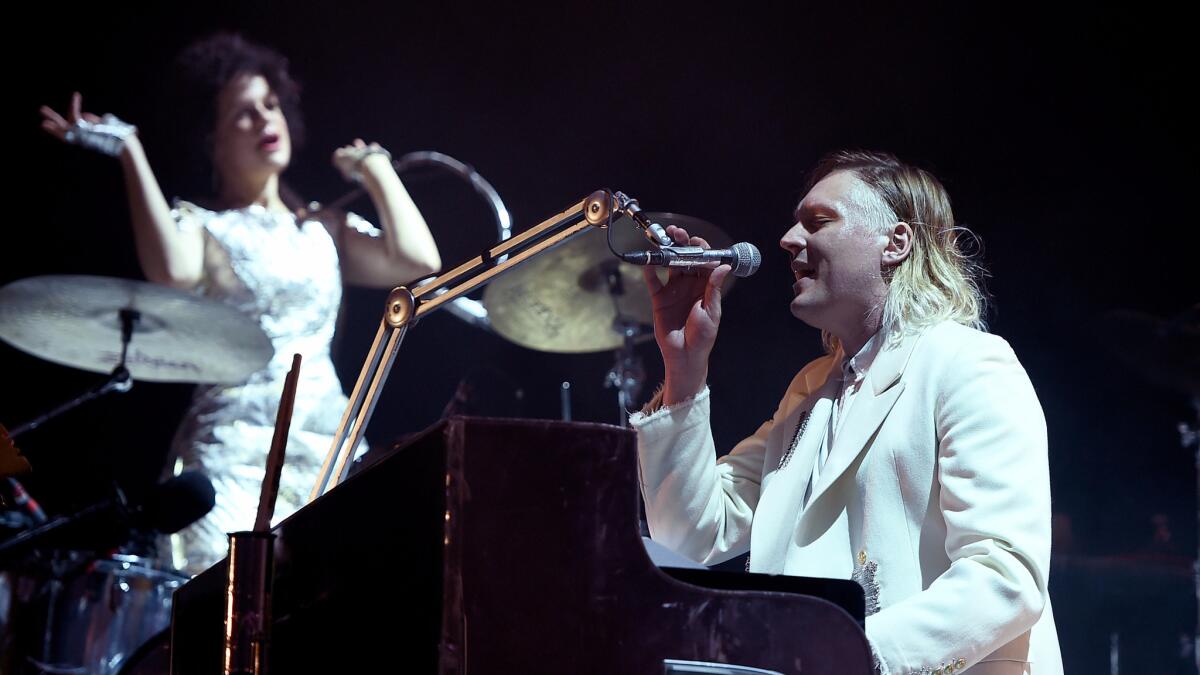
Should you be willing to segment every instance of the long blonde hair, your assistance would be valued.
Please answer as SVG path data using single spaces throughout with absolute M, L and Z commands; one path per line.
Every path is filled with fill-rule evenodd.
M 980 283 L 984 272 L 963 240 L 978 242 L 973 233 L 955 224 L 948 194 L 940 181 L 929 172 L 902 162 L 891 153 L 845 150 L 831 153 L 822 158 L 810 176 L 806 192 L 822 179 L 835 172 L 848 171 L 873 190 L 889 211 L 878 227 L 889 230 L 896 222 L 907 222 L 914 231 L 912 248 L 907 258 L 898 265 L 883 270 L 887 292 L 881 312 L 881 331 L 892 340 L 934 324 L 949 320 L 982 330 L 987 329 L 983 317 L 987 300 Z M 833 351 L 837 345 L 835 337 L 825 332 L 822 337 L 828 350 Z

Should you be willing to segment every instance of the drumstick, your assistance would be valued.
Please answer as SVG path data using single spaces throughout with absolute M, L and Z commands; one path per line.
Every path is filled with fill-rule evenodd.
M 286 378 L 281 398 L 261 491 L 257 516 L 254 527 L 255 532 L 269 530 L 278 492 L 291 420 L 301 361 L 301 354 L 293 354 L 292 367 Z

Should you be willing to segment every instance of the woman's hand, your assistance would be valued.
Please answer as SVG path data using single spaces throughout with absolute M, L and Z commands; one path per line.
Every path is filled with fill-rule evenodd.
M 136 127 L 125 122 L 110 114 L 100 116 L 82 111 L 81 96 L 80 92 L 74 92 L 65 118 L 49 106 L 41 106 L 40 111 L 43 118 L 41 126 L 46 132 L 64 142 L 97 151 L 110 156 L 120 156 L 127 148 L 128 143 L 136 140 Z

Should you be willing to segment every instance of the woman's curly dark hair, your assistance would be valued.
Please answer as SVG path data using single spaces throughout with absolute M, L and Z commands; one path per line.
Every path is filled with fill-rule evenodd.
M 304 139 L 304 125 L 300 107 L 300 86 L 288 72 L 288 60 L 281 54 L 267 47 L 253 43 L 236 33 L 220 32 L 201 39 L 186 47 L 178 56 L 175 63 L 175 122 L 177 138 L 185 144 L 191 163 L 191 182 L 201 181 L 210 182 L 213 174 L 212 157 L 212 140 L 216 125 L 217 100 L 224 87 L 241 75 L 262 75 L 278 98 L 287 122 L 294 152 L 302 147 Z

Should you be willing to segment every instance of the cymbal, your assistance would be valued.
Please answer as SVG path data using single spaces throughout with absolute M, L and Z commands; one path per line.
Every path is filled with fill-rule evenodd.
M 95 276 L 65 275 L 30 277 L 0 287 L 0 338 L 18 349 L 48 361 L 93 372 L 108 373 L 118 364 L 122 345 L 119 312 L 125 308 L 140 313 L 129 344 L 126 365 L 135 381 L 214 383 L 235 384 L 267 365 L 275 351 L 268 337 L 253 320 L 232 307 L 221 302 L 149 282 Z
M 640 267 L 621 262 L 609 249 L 604 229 L 593 229 L 491 281 L 484 291 L 483 300 L 492 328 L 512 342 L 535 350 L 560 353 L 582 353 L 615 350 L 624 344 L 623 324 L 629 326 L 638 341 L 652 338 L 653 311 Z M 674 225 L 685 228 L 691 235 L 704 237 L 714 249 L 726 247 L 732 242 L 726 234 L 711 224 L 696 218 L 672 213 L 647 213 L 650 219 L 664 226 Z M 613 247 L 622 252 L 653 248 L 628 217 L 619 217 L 612 223 Z M 658 269 L 660 279 L 666 280 L 666 269 Z M 731 274 L 724 288 L 734 279 Z
M 1097 333 L 1112 353 L 1119 359 L 1148 379 L 1161 385 L 1200 397 L 1200 304 L 1170 319 L 1164 319 L 1131 310 L 1117 310 L 1106 313 L 1096 327 Z

